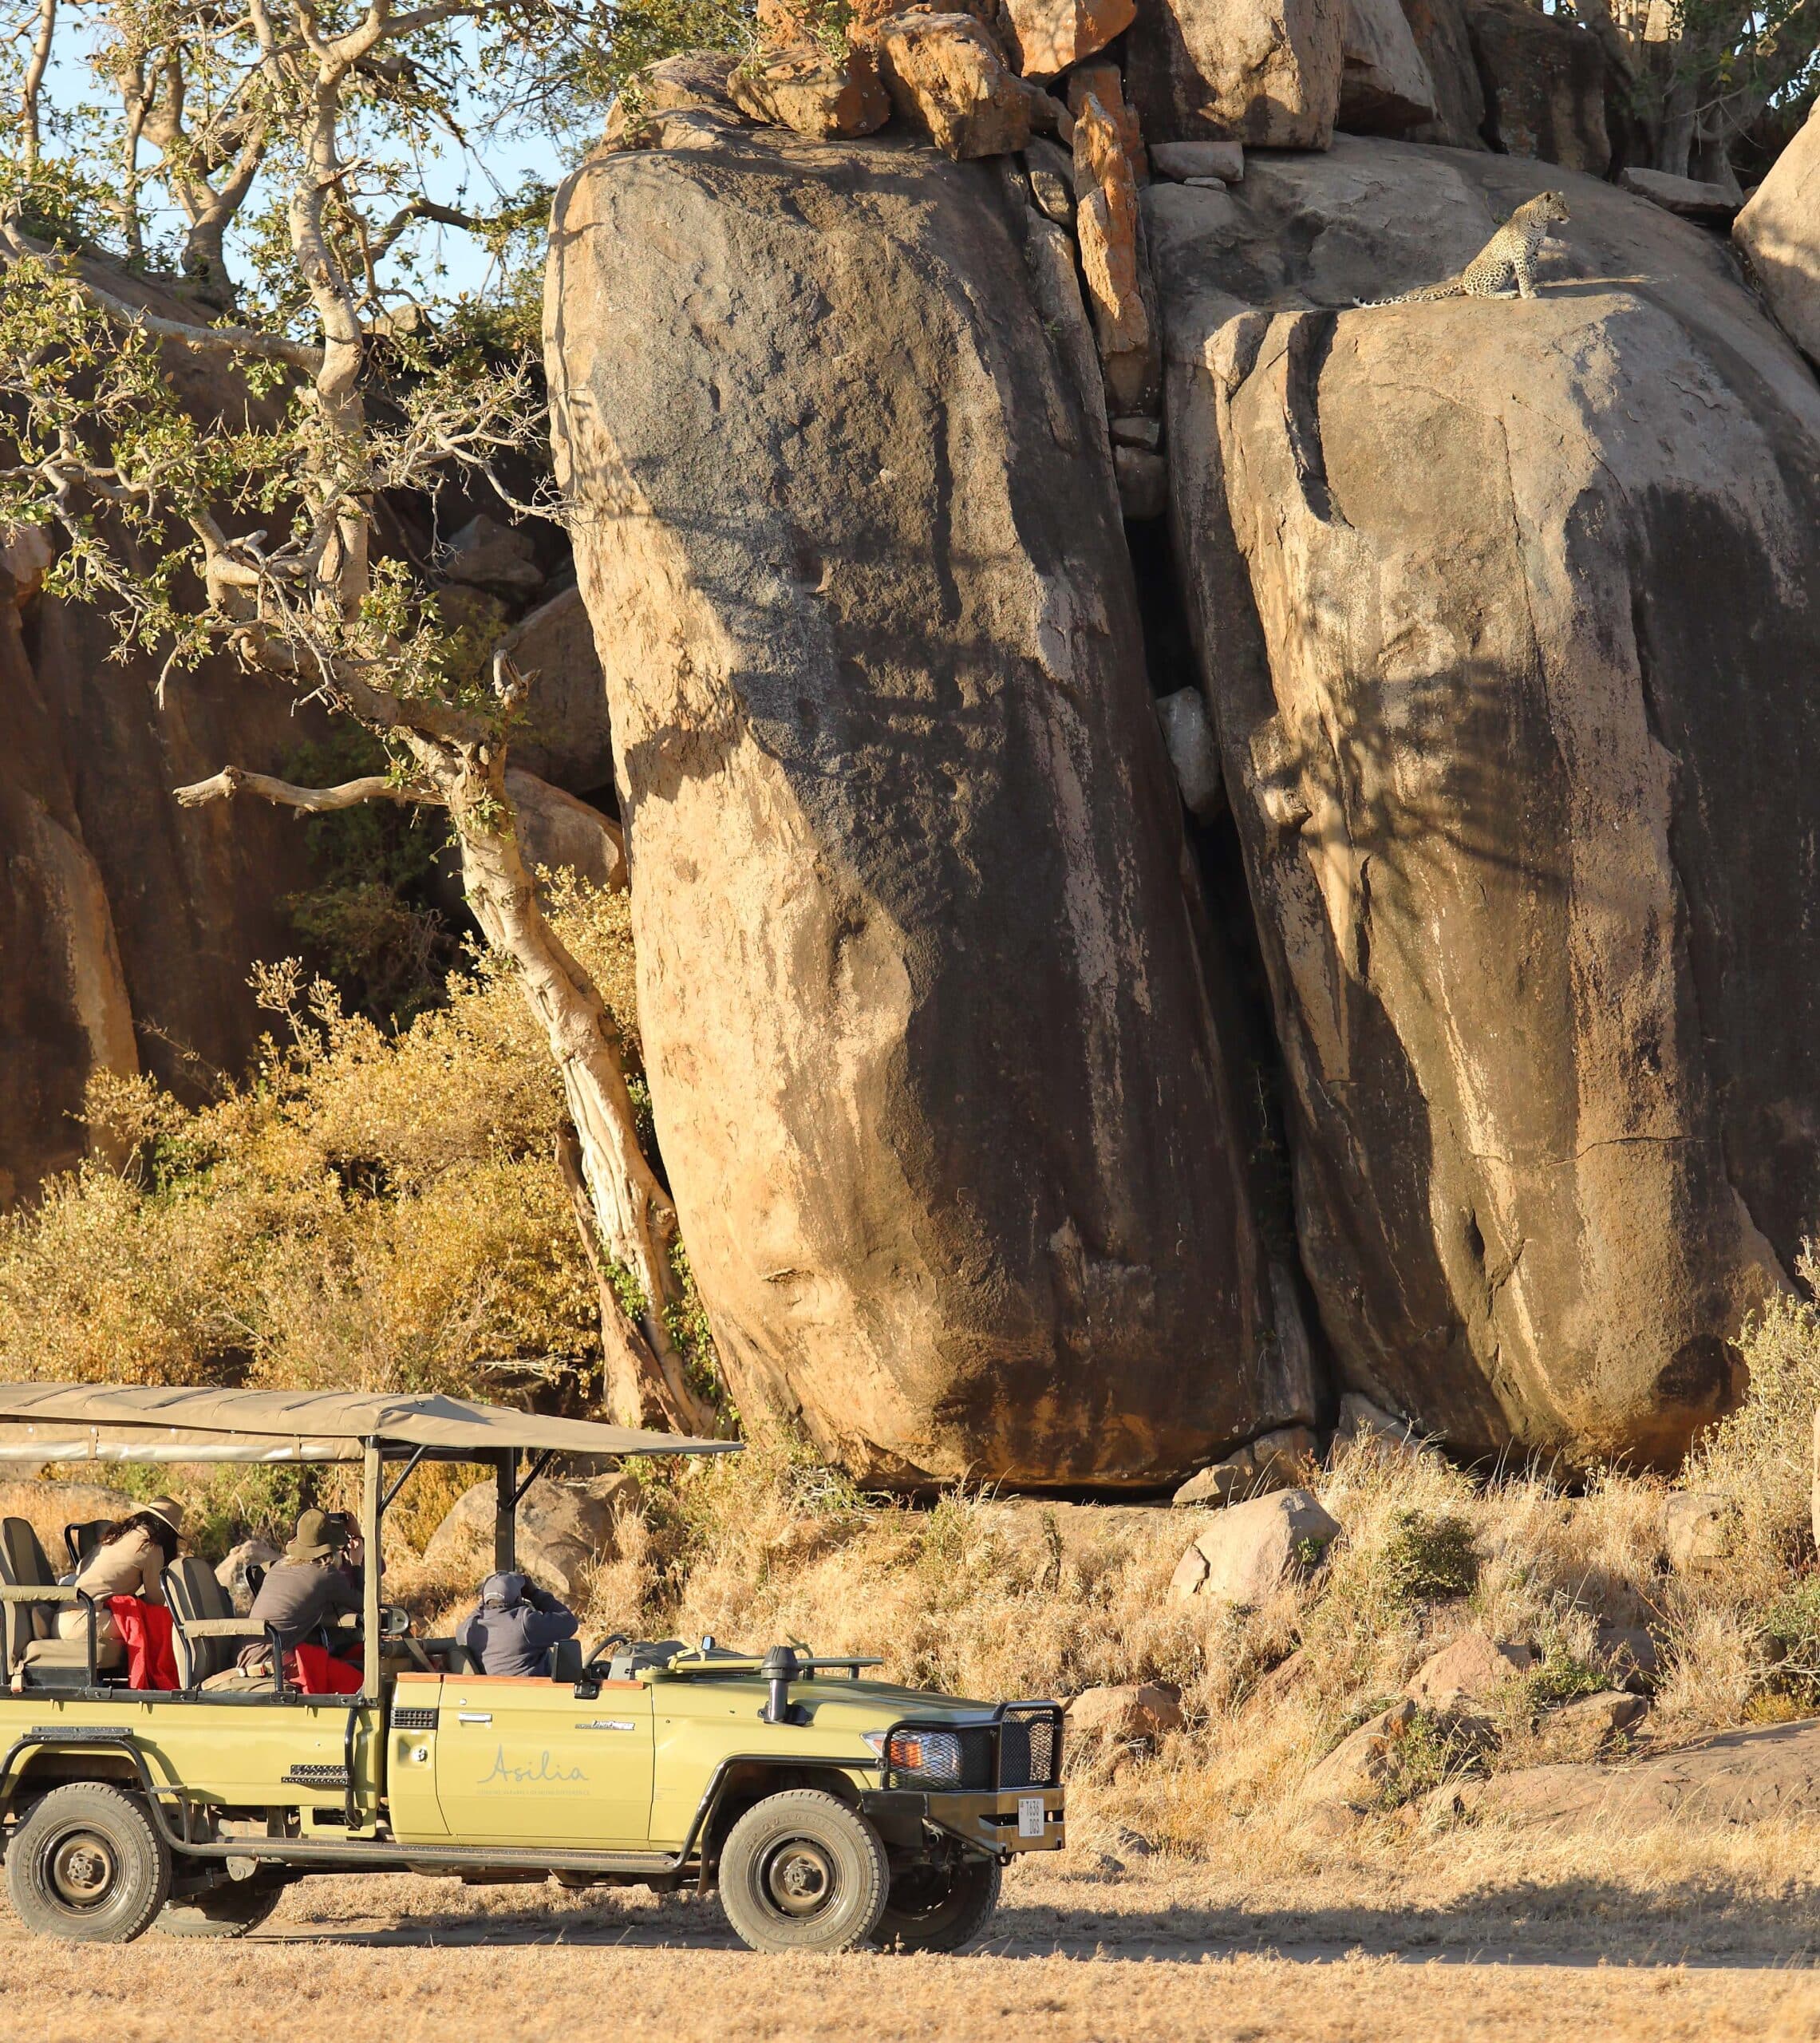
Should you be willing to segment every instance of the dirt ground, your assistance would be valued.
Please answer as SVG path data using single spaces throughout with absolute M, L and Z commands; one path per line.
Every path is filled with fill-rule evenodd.
M 1090 1851 L 1015 1871 L 987 1945 L 957 1959 L 756 1958 L 737 1946 L 713 1902 L 657 1901 L 642 1891 L 565 1896 L 533 1887 L 479 1890 L 406 1876 L 304 1882 L 257 1936 L 239 1944 L 175 1943 L 155 1936 L 120 1950 L 89 1951 L 25 1941 L 10 1917 L 0 1917 L 0 2038 L 36 2043 L 156 2043 L 213 2035 L 340 2043 L 661 2034 L 667 2039 L 1285 2039 L 1287 2043 L 1580 2037 L 1593 2025 L 1605 2039 L 1820 2039 L 1820 1825 L 1738 1834 L 1545 1841 L 1482 1835 L 1335 1844 L 1324 1859 L 1248 1882 L 1242 1868 L 1147 1862 L 1114 1874 Z

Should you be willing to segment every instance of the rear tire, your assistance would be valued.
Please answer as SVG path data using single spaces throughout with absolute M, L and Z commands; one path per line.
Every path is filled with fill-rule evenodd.
M 876 1946 L 904 1952 L 953 1953 L 962 1949 L 982 1934 L 1001 1899 L 1001 1868 L 997 1860 L 964 1853 L 942 1867 L 906 1867 L 894 1878 L 886 1905 L 871 1939 Z
M 261 1926 L 271 1916 L 284 1895 L 284 1883 L 265 1883 L 257 1879 L 231 1882 L 198 1893 L 168 1900 L 152 1926 L 160 1934 L 180 1938 L 239 1938 Z
M 799 1788 L 772 1795 L 744 1812 L 728 1836 L 720 1861 L 719 1883 L 722 1905 L 735 1931 L 750 1948 L 762 1952 L 835 1953 L 851 1949 L 871 1938 L 885 1905 L 890 1883 L 889 1863 L 878 1833 L 867 1820 L 829 1793 Z
M 24 1928 L 34 1934 L 89 1942 L 125 1942 L 143 1934 L 168 1899 L 172 1874 L 169 1852 L 139 1798 L 101 1783 L 75 1783 L 55 1788 L 39 1800 L 20 1825 L 6 1848 L 6 1867 L 10 1899 Z

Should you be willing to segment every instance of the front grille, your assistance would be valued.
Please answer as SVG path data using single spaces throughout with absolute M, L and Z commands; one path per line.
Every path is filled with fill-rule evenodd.
M 1046 1706 L 1007 1711 L 1001 1724 L 998 1785 L 1002 1790 L 1057 1786 L 1060 1776 L 1060 1718 L 1059 1710 Z
M 329 1764 L 297 1764 L 292 1765 L 283 1777 L 285 1784 L 314 1788 L 345 1788 L 348 1784 L 348 1772 L 345 1765 Z
M 1044 1704 L 1009 1707 L 994 1725 L 903 1726 L 894 1731 L 888 1741 L 883 1785 L 940 1792 L 993 1792 L 1059 1785 L 1060 1775 L 1060 1713 L 1056 1705 Z
M 393 1709 L 390 1721 L 393 1730 L 411 1732 L 429 1732 L 437 1729 L 438 1709 L 434 1707 L 404 1707 Z

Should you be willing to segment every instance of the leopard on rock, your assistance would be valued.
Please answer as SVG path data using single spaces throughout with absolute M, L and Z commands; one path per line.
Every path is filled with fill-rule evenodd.
M 1517 296 L 1526 300 L 1535 297 L 1537 255 L 1553 224 L 1570 219 L 1564 194 L 1546 190 L 1519 206 L 1472 262 L 1459 274 L 1441 283 L 1384 299 L 1360 302 L 1368 305 L 1391 305 L 1443 300 L 1455 297 L 1488 298 L 1510 296 L 1514 283 Z

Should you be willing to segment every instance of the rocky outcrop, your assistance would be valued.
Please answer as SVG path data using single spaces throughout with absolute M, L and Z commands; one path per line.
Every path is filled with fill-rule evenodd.
M 1729 224 L 1739 211 L 1741 201 L 1735 190 L 1719 184 L 1641 168 L 1626 166 L 1616 180 L 1621 187 L 1684 218 L 1715 225 Z
M 1343 71 L 1336 124 L 1348 132 L 1364 134 L 1400 134 L 1434 121 L 1438 117 L 1437 89 L 1398 0 L 1348 0 L 1342 41 Z
M 1613 188 L 1554 170 L 1573 215 L 1536 300 L 1342 308 L 1456 270 L 1542 176 L 1507 159 L 1344 140 L 1327 157 L 1252 158 L 1233 193 L 1155 186 L 1145 200 L 1167 321 L 1172 499 L 1287 1065 L 1301 1254 L 1343 1376 L 1464 1452 L 1523 1444 L 1668 1461 L 1739 1392 L 1731 1335 L 1791 1257 L 1815 1200 L 1820 1045 L 1790 1026 L 1820 966 L 1801 872 L 1817 823 L 1820 737 L 1803 693 L 1820 653 L 1820 387 L 1741 287 L 1713 237 Z
M 1434 91 L 1434 119 L 1407 130 L 1407 139 L 1472 149 L 1485 149 L 1486 99 L 1477 61 L 1460 0 L 1402 0 L 1403 10 Z
M 1130 26 L 1136 13 L 1135 0 L 1005 0 L 1004 17 L 1014 44 L 1017 69 L 1024 77 L 1036 80 L 1051 78 L 1100 50 Z
M 115 663 L 104 621 L 0 575 L 0 674 L 8 705 L 8 742 L 0 766 L 0 840 L 9 883 L 0 901 L 0 1207 L 30 1195 L 43 1176 L 77 1163 L 89 1146 L 81 1116 L 85 1086 L 93 1073 L 150 1070 L 185 1091 L 193 1088 L 196 1066 L 239 1070 L 258 1033 L 248 964 L 295 950 L 297 939 L 283 919 L 282 895 L 310 883 L 303 835 L 288 816 L 180 810 L 171 790 L 215 771 L 227 757 L 277 771 L 317 722 L 291 717 L 288 702 L 219 665 L 169 679 L 162 713 L 152 695 L 156 668 L 142 659 Z
M 1534 1666 L 1539 1657 L 1525 1641 L 1495 1640 L 1482 1632 L 1470 1632 L 1459 1636 L 1425 1660 L 1406 1685 L 1406 1694 L 1419 1705 L 1442 1713 L 1457 1713 L 1491 1702 Z
M 782 1405 L 867 1480 L 906 1484 L 968 1474 L 1031 1484 L 1155 1484 L 1311 1406 L 1300 1329 L 1281 1325 L 1253 1222 L 1242 1136 L 1204 987 L 1227 969 L 1197 938 L 1182 877 L 1182 815 L 1143 678 L 1135 596 L 1103 453 L 1062 333 L 1038 317 L 1020 242 L 1044 221 L 995 173 L 894 142 L 810 147 L 776 131 L 696 126 L 690 146 L 601 154 L 564 187 L 555 205 L 547 343 L 559 472 L 581 509 L 577 560 L 608 686 L 632 860 L 642 1029 L 658 1132 L 694 1268 L 741 1407 Z
M 1727 1733 L 1626 1765 L 1565 1764 L 1519 1769 L 1480 1783 L 1463 1783 L 1459 1791 L 1465 1812 L 1536 1825 L 1619 1827 L 1639 1832 L 1668 1823 L 1678 1828 L 1732 1827 L 1810 1820 L 1820 1810 L 1820 1725 L 1810 1721 Z
M 1123 43 L 1127 86 L 1152 142 L 1230 137 L 1253 147 L 1324 149 L 1332 137 L 1340 101 L 1347 0 L 1156 0 L 1140 10 Z
M 1137 184 L 1132 164 L 1113 119 L 1092 94 L 1086 97 L 1075 120 L 1073 140 L 1076 237 L 1105 379 L 1108 411 L 1139 413 L 1155 405 L 1159 392 L 1161 354 L 1159 338 L 1146 299 L 1148 275 L 1140 254 Z
M 1021 151 L 1032 134 L 1034 104 L 1044 97 L 1011 71 L 992 32 L 971 14 L 912 12 L 892 16 L 879 24 L 877 37 L 880 70 L 898 113 L 946 155 L 960 160 Z
M 1780 155 L 1735 223 L 1734 235 L 1778 322 L 1810 359 L 1820 365 L 1820 109 L 1817 109 Z
M 882 126 L 891 112 L 891 101 L 879 82 L 871 52 L 864 48 L 832 50 L 815 38 L 807 36 L 780 47 L 763 46 L 730 70 L 726 87 L 732 104 L 755 119 L 780 124 L 815 140 L 863 136 Z
M 614 1552 L 616 1515 L 638 1496 L 637 1478 L 621 1473 L 578 1480 L 537 1480 L 527 1489 L 515 1513 L 515 1554 L 518 1568 L 562 1598 L 579 1598 L 595 1566 Z M 465 1490 L 433 1531 L 423 1551 L 425 1565 L 444 1575 L 476 1581 L 491 1571 L 497 1491 L 495 1480 L 489 1478 Z
M 1523 0 L 1467 0 L 1466 17 L 1487 103 L 1486 133 L 1494 147 L 1512 156 L 1531 157 L 1603 178 L 1610 166 L 1612 152 L 1605 117 L 1606 58 L 1595 36 L 1563 16 L 1544 14 Z
M 605 689 L 586 608 L 578 590 L 571 586 L 531 611 L 504 640 L 505 648 L 527 682 L 522 725 L 513 734 L 510 757 L 515 765 L 570 792 L 582 794 L 610 790 L 614 777 L 610 726 Z

